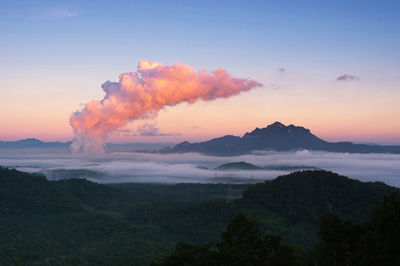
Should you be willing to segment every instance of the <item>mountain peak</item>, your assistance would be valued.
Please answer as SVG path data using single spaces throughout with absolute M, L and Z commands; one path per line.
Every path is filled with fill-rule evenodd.
M 367 153 L 380 153 L 387 152 L 400 154 L 400 146 L 383 146 L 347 143 L 343 142 L 339 143 L 335 143 L 327 142 L 313 134 L 309 129 L 291 124 L 287 126 L 277 121 L 263 128 L 255 128 L 253 131 L 245 133 L 242 137 L 226 136 L 199 143 L 182 143 L 175 146 L 171 152 L 197 152 L 205 154 L 220 155 L 230 155 L 247 154 L 253 151 L 266 150 L 286 151 L 306 149 L 313 150 L 336 152 Z
M 291 125 L 287 126 L 280 122 L 277 121 L 272 124 L 271 124 L 264 128 L 257 128 L 251 132 L 246 133 L 244 136 L 245 138 L 252 137 L 271 137 L 271 133 L 273 135 L 285 136 L 284 135 L 292 137 L 307 136 L 308 136 L 312 135 L 309 129 L 303 128 L 305 127 Z
M 268 127 L 275 128 L 282 128 L 286 127 L 285 125 L 278 121 L 277 121 L 272 124 L 267 126 L 268 129 Z

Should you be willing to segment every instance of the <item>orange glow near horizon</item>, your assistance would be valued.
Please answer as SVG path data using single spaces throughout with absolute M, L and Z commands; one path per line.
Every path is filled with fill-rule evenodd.
M 375 80 L 360 81 L 349 84 L 340 83 L 333 81 L 317 81 L 297 74 L 286 80 L 286 85 L 276 90 L 267 86 L 270 77 L 259 75 L 256 79 L 267 85 L 229 98 L 221 98 L 210 101 L 198 100 L 193 105 L 190 97 L 183 103 L 179 103 L 174 106 L 161 106 L 166 103 L 160 99 L 177 97 L 181 90 L 173 91 L 163 91 L 155 95 L 162 109 L 150 120 L 163 136 L 140 136 L 137 130 L 141 123 L 146 123 L 146 120 L 129 123 L 126 128 L 132 131 L 131 134 L 116 132 L 110 135 L 108 141 L 113 142 L 178 142 L 186 140 L 191 142 L 202 141 L 226 135 L 241 136 L 257 127 L 262 128 L 278 120 L 286 125 L 292 124 L 310 129 L 313 134 L 327 141 L 344 141 L 378 143 L 400 143 L 400 110 L 398 103 L 400 92 L 396 83 L 389 83 L 384 84 L 387 89 L 375 89 L 384 86 Z M 91 98 L 100 99 L 105 95 L 97 88 L 98 77 L 93 83 L 85 84 L 72 93 L 68 90 L 70 84 L 56 92 L 52 91 L 54 84 L 32 87 L 23 98 L 18 90 L 6 91 L 6 96 L 14 101 L 5 101 L 2 105 L 3 110 L 0 116 L 0 141 L 11 141 L 33 137 L 46 141 L 70 141 L 73 137 L 73 132 L 68 122 L 72 110 L 76 110 L 80 102 L 88 102 L 93 113 L 97 112 L 98 101 L 90 101 Z M 115 96 L 105 99 L 106 108 L 115 108 L 116 112 L 129 114 L 130 109 L 116 104 Z M 181 72 L 174 71 L 168 75 L 181 78 L 192 73 L 189 69 Z M 132 84 L 132 75 L 121 75 L 121 84 Z M 154 83 L 156 87 L 164 88 L 168 82 L 158 78 Z M 119 124 L 118 118 L 108 117 L 113 124 Z M 187 90 L 190 95 L 193 86 L 189 85 Z M 135 87 L 128 85 L 127 92 Z M 216 97 L 225 93 L 216 93 Z
M 176 128 L 174 132 L 180 133 L 180 136 L 153 136 L 149 137 L 139 136 L 123 136 L 123 134 L 114 134 L 110 137 L 108 142 L 128 143 L 129 142 L 169 142 L 176 143 L 184 141 L 196 142 L 200 141 L 204 141 L 226 135 L 230 135 L 241 136 L 248 132 L 253 130 L 257 127 L 261 128 L 276 121 L 270 119 L 268 122 L 255 124 L 248 127 L 239 126 L 236 124 L 226 125 L 222 127 L 217 127 L 216 123 L 205 125 L 193 128 L 180 127 L 181 131 Z M 332 142 L 346 141 L 370 143 L 400 143 L 400 129 L 395 129 L 387 125 L 384 127 L 380 127 L 381 132 L 377 132 L 375 127 L 365 128 L 352 128 L 343 126 L 329 127 L 324 127 L 323 124 L 318 127 L 307 127 L 305 124 L 291 123 L 281 120 L 280 122 L 287 125 L 292 124 L 299 126 L 303 126 L 311 130 L 313 134 L 324 140 Z M 36 138 L 45 141 L 60 141 L 64 142 L 72 140 L 73 135 L 69 126 L 56 128 L 48 124 L 44 127 L 37 128 L 26 126 L 30 128 L 28 134 L 23 130 L 16 126 L 7 128 L 8 131 L 0 130 L 0 141 L 14 141 L 29 138 Z M 161 121 L 158 125 L 162 132 L 172 132 L 167 129 L 171 127 L 162 127 Z
M 153 117 L 166 106 L 174 106 L 184 102 L 192 104 L 199 100 L 210 101 L 220 98 L 227 98 L 263 85 L 255 80 L 234 78 L 222 69 L 211 71 L 205 70 L 197 72 L 190 66 L 179 64 L 164 66 L 160 63 L 145 61 L 141 60 L 137 68 L 137 72 L 121 73 L 119 82 L 106 82 L 101 86 L 106 95 L 101 101 L 93 100 L 86 104 L 83 109 L 74 113 L 69 120 L 74 132 L 73 143 L 71 147 L 72 152 L 95 153 L 103 152 L 103 144 L 114 131 L 121 128 L 131 121 Z M 152 132 L 146 134 L 158 134 L 158 129 L 151 127 Z

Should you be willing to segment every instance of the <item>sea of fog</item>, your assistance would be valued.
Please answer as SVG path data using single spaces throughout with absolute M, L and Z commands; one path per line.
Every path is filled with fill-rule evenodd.
M 394 186 L 400 187 L 400 155 L 390 154 L 359 154 L 323 152 L 303 150 L 295 152 L 275 152 L 271 151 L 255 152 L 254 154 L 230 157 L 208 156 L 195 153 L 175 154 L 166 154 L 123 152 L 114 152 L 96 156 L 72 155 L 65 149 L 56 149 L 0 149 L 0 166 L 15 168 L 22 171 L 43 173 L 49 180 L 56 180 L 64 178 L 83 178 L 100 183 L 122 183 L 129 182 L 152 183 L 252 183 L 273 179 L 278 176 L 292 172 L 294 170 L 283 170 L 287 167 L 310 166 L 331 171 L 363 181 L 381 181 Z M 212 169 L 222 164 L 242 161 L 262 167 L 272 168 L 267 170 L 239 170 L 217 171 Z

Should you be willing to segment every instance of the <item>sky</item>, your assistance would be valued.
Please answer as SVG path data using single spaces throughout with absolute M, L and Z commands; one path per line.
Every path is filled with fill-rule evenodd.
M 33 137 L 48 141 L 58 140 L 67 141 L 74 137 L 69 121 L 71 115 L 92 100 L 101 100 L 105 94 L 100 85 L 107 81 L 117 81 L 120 74 L 136 70 L 140 60 L 159 62 L 165 65 L 178 63 L 187 65 L 198 71 L 224 69 L 234 77 L 252 79 L 264 85 L 231 97 L 209 101 L 198 101 L 193 104 L 182 103 L 164 108 L 150 120 L 135 120 L 108 135 L 108 140 L 115 142 L 159 142 L 200 141 L 228 134 L 241 135 L 258 127 L 264 127 L 276 121 L 303 126 L 325 140 L 385 143 L 400 143 L 400 15 L 400 1 L 297 1 L 59 1 L 14 1 L 2 0 L 0 6 L 0 140 L 14 140 Z

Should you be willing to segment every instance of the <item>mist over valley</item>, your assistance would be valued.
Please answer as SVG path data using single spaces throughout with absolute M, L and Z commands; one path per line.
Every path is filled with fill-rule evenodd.
M 337 153 L 303 150 L 292 152 L 260 151 L 245 155 L 237 156 L 212 156 L 195 153 L 176 153 L 170 154 L 127 152 L 114 152 L 96 156 L 72 155 L 65 149 L 0 149 L 0 165 L 30 172 L 43 173 L 50 180 L 68 178 L 84 178 L 99 183 L 127 183 L 131 182 L 146 183 L 168 183 L 172 184 L 181 183 L 254 183 L 275 178 L 279 175 L 286 174 L 301 169 L 302 166 L 319 168 L 335 172 L 364 181 L 380 181 L 395 186 L 400 186 L 400 155 L 394 154 L 371 154 Z M 234 162 L 244 162 L 252 164 L 263 169 L 253 170 L 229 169 L 223 171 L 214 170 L 220 165 Z

